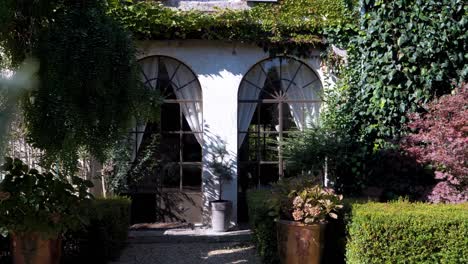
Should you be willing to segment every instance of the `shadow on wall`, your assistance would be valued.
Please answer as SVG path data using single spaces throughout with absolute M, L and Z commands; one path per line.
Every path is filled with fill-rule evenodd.
M 204 125 L 204 132 L 203 157 L 203 189 L 204 197 L 203 224 L 209 224 L 211 216 L 210 202 L 216 200 L 227 199 L 225 186 L 234 178 L 234 175 L 237 171 L 236 154 L 228 150 L 226 141 L 211 131 L 208 125 Z

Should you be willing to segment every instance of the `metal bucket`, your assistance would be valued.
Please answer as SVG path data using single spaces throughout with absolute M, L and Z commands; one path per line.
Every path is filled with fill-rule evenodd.
M 231 212 L 232 210 L 232 202 L 230 201 L 224 200 L 221 200 L 217 201 L 212 201 L 211 204 L 212 214 L 211 218 L 212 224 L 212 230 L 216 232 L 224 232 L 228 230 L 229 229 Z

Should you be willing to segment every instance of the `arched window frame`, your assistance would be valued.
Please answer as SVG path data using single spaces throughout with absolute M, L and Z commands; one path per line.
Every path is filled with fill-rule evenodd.
M 171 163 L 178 164 L 179 170 L 179 190 L 184 191 L 183 172 L 184 166 L 198 166 L 202 171 L 202 161 L 184 161 L 184 143 L 183 136 L 189 134 L 203 134 L 203 100 L 201 90 L 201 85 L 194 71 L 187 65 L 181 61 L 172 57 L 161 55 L 153 55 L 138 60 L 138 63 L 142 64 L 146 60 L 157 58 L 157 64 L 161 66 L 162 60 L 170 60 L 178 62 L 173 74 L 169 76 L 169 80 L 162 80 L 157 72 L 156 76 L 158 77 L 147 76 L 141 67 L 141 73 L 144 78 L 143 83 L 150 89 L 155 90 L 159 89 L 163 97 L 162 104 L 179 104 L 179 130 L 163 130 L 160 125 L 158 133 L 161 135 L 165 134 L 178 135 L 179 137 L 179 160 Z M 184 115 L 182 109 L 182 103 L 200 103 L 201 117 L 201 121 L 202 123 L 200 131 L 193 131 L 191 130 L 187 131 L 183 129 Z M 197 83 L 197 86 L 200 90 L 200 99 L 172 99 L 164 98 L 163 92 L 167 90 L 171 87 L 173 87 L 177 90 L 181 90 L 186 88 L 193 83 Z M 174 81 L 175 76 L 182 67 L 186 67 L 184 68 L 193 75 L 193 79 L 179 87 Z M 134 137 L 136 139 L 143 136 L 146 130 L 142 130 L 140 124 L 137 123 L 133 131 Z M 159 87 L 160 81 L 168 82 L 163 88 Z M 134 140 L 135 144 L 135 148 L 134 149 L 138 151 L 139 145 L 137 140 Z M 203 144 L 200 144 L 201 149 Z M 156 86 L 153 85 L 155 82 Z
M 300 70 L 305 69 L 315 76 L 313 80 L 303 85 L 302 89 L 313 86 L 316 82 L 320 82 L 320 90 L 324 90 L 319 75 L 305 62 L 289 56 L 278 56 L 265 59 L 252 66 L 242 80 L 240 87 L 241 89 L 243 87 L 242 83 L 246 82 L 260 90 L 259 99 L 240 99 L 241 90 L 239 88 L 238 98 L 238 102 L 239 106 L 244 103 L 257 103 L 256 109 L 263 104 L 278 104 L 279 111 L 278 120 L 279 127 L 277 132 L 271 131 L 264 131 L 260 132 L 257 128 L 257 139 L 260 138 L 260 133 L 278 135 L 278 140 L 280 144 L 284 141 L 285 134 L 290 133 L 297 133 L 297 131 L 285 131 L 283 128 L 283 117 L 284 105 L 290 103 L 304 103 L 321 104 L 323 100 L 295 100 L 287 98 L 287 94 L 292 84 L 296 85 L 295 80 Z M 284 81 L 290 82 L 285 91 L 278 93 L 267 93 L 272 98 L 264 99 L 260 98 L 265 89 L 245 78 L 249 73 L 257 67 L 260 67 L 262 73 L 266 75 L 266 83 L 273 86 L 277 83 Z M 250 162 L 238 160 L 240 166 L 249 163 L 257 163 L 258 168 L 257 172 L 260 178 L 261 172 L 261 165 L 271 164 L 278 165 L 278 174 L 280 178 L 284 177 L 285 163 L 281 147 L 278 148 L 278 161 L 263 161 L 257 145 L 257 156 L 258 160 Z M 282 63 L 286 60 L 292 60 L 299 63 L 300 66 L 298 67 L 292 76 L 291 80 L 286 79 L 282 73 Z M 265 63 L 276 59 L 279 60 L 278 74 L 279 78 L 276 80 L 272 80 L 264 67 Z M 258 115 L 253 117 L 250 123 L 250 125 L 255 117 L 260 124 L 260 111 L 256 111 Z M 250 130 L 243 131 L 238 128 L 238 134 L 251 134 Z M 238 118 L 240 118 L 240 113 L 239 111 Z M 239 149 L 243 146 L 239 145 Z

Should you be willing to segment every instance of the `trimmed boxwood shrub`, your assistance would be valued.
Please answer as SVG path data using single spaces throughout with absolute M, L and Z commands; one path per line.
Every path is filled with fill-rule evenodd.
M 269 263 L 274 264 L 279 262 L 277 250 L 276 224 L 273 217 L 269 215 L 270 209 L 267 203 L 271 197 L 271 191 L 267 190 L 252 190 L 247 192 L 247 199 L 249 219 L 250 226 L 253 232 L 252 239 L 256 247 L 258 255 L 261 257 L 263 263 Z
M 436 205 L 430 204 L 400 202 L 390 203 L 376 203 L 356 204 L 352 206 L 351 218 L 348 226 L 349 237 L 346 250 L 347 263 L 353 264 L 358 263 L 455 263 L 468 263 L 468 203 L 455 205 L 441 204 Z
M 64 254 L 62 258 L 62 263 L 72 264 L 75 263 L 105 263 L 110 260 L 114 260 L 118 258 L 126 242 L 128 235 L 128 230 L 130 223 L 130 199 L 123 197 L 113 197 L 104 199 L 96 199 L 90 211 L 90 225 L 83 230 L 67 234 L 64 241 Z

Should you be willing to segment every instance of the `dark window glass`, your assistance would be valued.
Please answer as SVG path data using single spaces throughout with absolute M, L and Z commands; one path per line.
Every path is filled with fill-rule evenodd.
M 309 83 L 316 83 L 320 78 L 304 63 L 288 57 L 276 57 L 257 64 L 246 76 L 244 80 L 262 80 L 258 75 L 249 77 L 250 73 L 264 75 L 264 83 L 256 83 L 248 85 L 241 84 L 241 88 L 257 86 L 262 89 L 258 96 L 258 102 L 255 106 L 255 111 L 247 131 L 239 131 L 239 135 L 245 135 L 245 139 L 239 147 L 238 157 L 239 161 L 239 188 L 246 188 L 250 186 L 258 186 L 267 185 L 278 180 L 279 177 L 288 177 L 287 162 L 283 156 L 280 148 L 284 140 L 294 133 L 301 133 L 297 123 L 303 128 L 307 114 L 305 109 L 315 103 L 312 94 L 316 94 L 321 89 L 321 85 L 309 85 Z M 248 108 L 252 103 L 246 100 L 239 99 L 239 107 Z M 246 91 L 240 91 L 239 94 L 250 94 Z M 300 90 L 297 85 L 301 85 Z M 310 89 L 319 89 L 317 91 Z
M 204 131 L 192 131 L 183 112 L 184 104 L 201 104 L 201 101 L 185 101 L 193 99 L 179 100 L 173 90 L 180 89 L 194 89 L 194 86 L 185 84 L 181 87 L 176 87 L 177 81 L 174 79 L 177 74 L 189 74 L 192 72 L 183 64 L 181 64 L 170 58 L 164 57 L 149 57 L 152 63 L 156 62 L 158 67 L 153 68 L 158 70 L 158 74 L 154 73 L 155 78 L 149 76 L 146 85 L 148 89 L 157 89 L 161 94 L 163 98 L 163 102 L 158 123 L 148 123 L 144 131 L 140 131 L 138 135 L 143 135 L 139 149 L 137 159 L 145 158 L 145 150 L 148 150 L 154 137 L 159 136 L 159 143 L 157 152 L 152 159 L 157 159 L 161 161 L 161 165 L 156 168 L 158 171 L 153 174 L 160 176 L 162 187 L 182 190 L 201 191 L 201 172 L 202 149 L 200 144 L 196 139 L 195 134 L 200 134 Z M 166 68 L 166 63 L 178 63 L 174 73 L 170 77 Z M 193 75 L 192 83 L 196 80 L 196 76 Z M 198 84 L 196 89 L 201 89 Z

